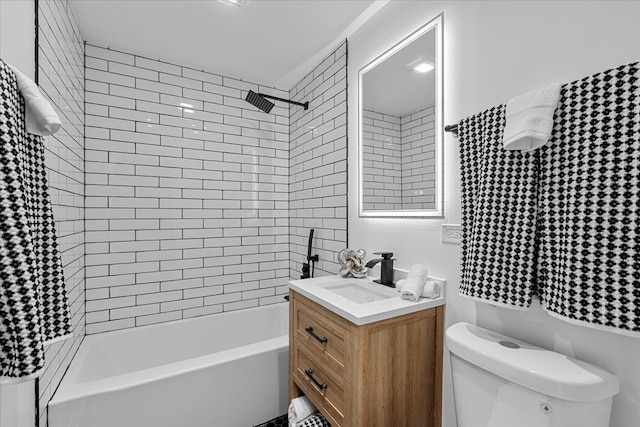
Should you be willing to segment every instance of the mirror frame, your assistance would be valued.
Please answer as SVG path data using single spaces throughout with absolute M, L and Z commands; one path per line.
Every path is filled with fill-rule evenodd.
M 443 20 L 444 12 L 440 14 L 416 30 L 389 49 L 374 59 L 358 71 L 358 205 L 359 217 L 424 217 L 428 218 L 443 217 L 444 191 L 443 178 L 444 174 L 443 149 L 443 84 Z M 435 184 L 436 190 L 435 194 L 436 198 L 435 209 L 429 210 L 402 210 L 388 211 L 364 210 L 363 153 L 364 144 L 363 131 L 363 82 L 364 74 L 383 62 L 397 52 L 431 30 L 435 30 L 435 58 L 437 66 L 435 70 L 435 104 L 436 118 L 435 122 L 436 166 L 437 166 Z

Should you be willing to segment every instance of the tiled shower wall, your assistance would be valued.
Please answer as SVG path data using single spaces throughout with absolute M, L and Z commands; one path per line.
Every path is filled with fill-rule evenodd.
M 307 111 L 297 106 L 291 106 L 290 127 L 290 216 L 291 220 L 290 235 L 291 241 L 290 274 L 292 278 L 299 278 L 302 266 L 306 259 L 309 229 L 315 229 L 313 254 L 319 254 L 319 262 L 316 266 L 315 275 L 320 276 L 338 274 L 339 268 L 336 258 L 339 251 L 347 246 L 347 44 L 346 39 L 310 73 L 299 82 L 289 93 L 291 99 L 301 102 L 309 101 L 310 106 Z
M 363 196 L 364 208 L 372 210 L 389 210 L 402 209 L 402 150 L 400 124 L 400 117 L 384 114 L 368 110 L 363 110 Z
M 409 210 L 426 210 L 435 208 L 435 148 L 435 124 L 434 105 L 400 117 L 367 110 L 363 111 L 363 135 L 364 141 L 363 154 L 364 162 L 363 185 L 365 209 L 378 210 L 404 209 Z
M 435 107 L 431 106 L 418 111 L 401 117 L 402 165 L 402 193 L 403 209 L 420 210 L 434 209 L 436 200 L 435 180 L 436 176 L 435 164 L 436 160 L 435 152 L 436 148 L 435 135 Z
M 249 89 L 287 98 L 288 93 L 214 74 L 95 46 L 87 45 L 86 53 L 87 334 L 281 302 L 289 272 L 289 108 L 279 103 L 269 114 L 263 113 L 243 100 Z
M 79 30 L 68 1 L 39 0 L 39 67 L 38 74 L 41 91 L 51 102 L 62 121 L 62 128 L 57 134 L 45 138 L 45 159 L 54 215 L 72 316 L 73 338 L 46 347 L 46 365 L 45 371 L 39 380 L 39 425 L 46 426 L 46 406 L 72 359 L 85 334 L 85 316 L 84 197 L 84 46 Z

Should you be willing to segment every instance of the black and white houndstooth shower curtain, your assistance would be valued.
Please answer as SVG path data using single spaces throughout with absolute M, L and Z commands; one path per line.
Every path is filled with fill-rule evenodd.
M 44 345 L 68 337 L 71 333 L 67 298 L 45 170 L 43 138 L 29 133 L 25 130 L 24 115 L 25 111 L 24 102 L 18 90 L 15 75 L 4 62 L 0 60 L 0 262 L 2 267 L 0 293 L 0 382 L 14 382 L 38 376 L 44 366 Z
M 570 322 L 633 336 L 640 336 L 640 66 L 632 63 L 564 85 L 555 115 L 552 137 L 547 145 L 531 153 L 509 152 L 502 149 L 502 132 L 504 128 L 504 106 L 497 107 L 462 120 L 459 125 L 462 177 L 463 251 L 463 270 L 460 294 L 474 299 L 518 309 L 527 309 L 533 294 L 537 294 L 544 309 L 552 315 Z

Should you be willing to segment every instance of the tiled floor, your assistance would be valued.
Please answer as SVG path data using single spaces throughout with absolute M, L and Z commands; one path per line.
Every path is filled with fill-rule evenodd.
M 286 413 L 285 415 L 283 415 L 268 421 L 255 427 L 287 427 L 288 425 L 288 418 Z

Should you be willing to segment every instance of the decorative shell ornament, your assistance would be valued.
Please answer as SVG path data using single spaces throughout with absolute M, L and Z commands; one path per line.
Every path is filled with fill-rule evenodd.
M 347 277 L 351 276 L 357 278 L 365 277 L 368 269 L 365 265 L 366 264 L 364 260 L 366 256 L 366 252 L 363 248 L 356 251 L 348 248 L 347 248 L 340 251 L 338 255 L 338 261 L 341 267 L 340 272 L 340 276 Z

